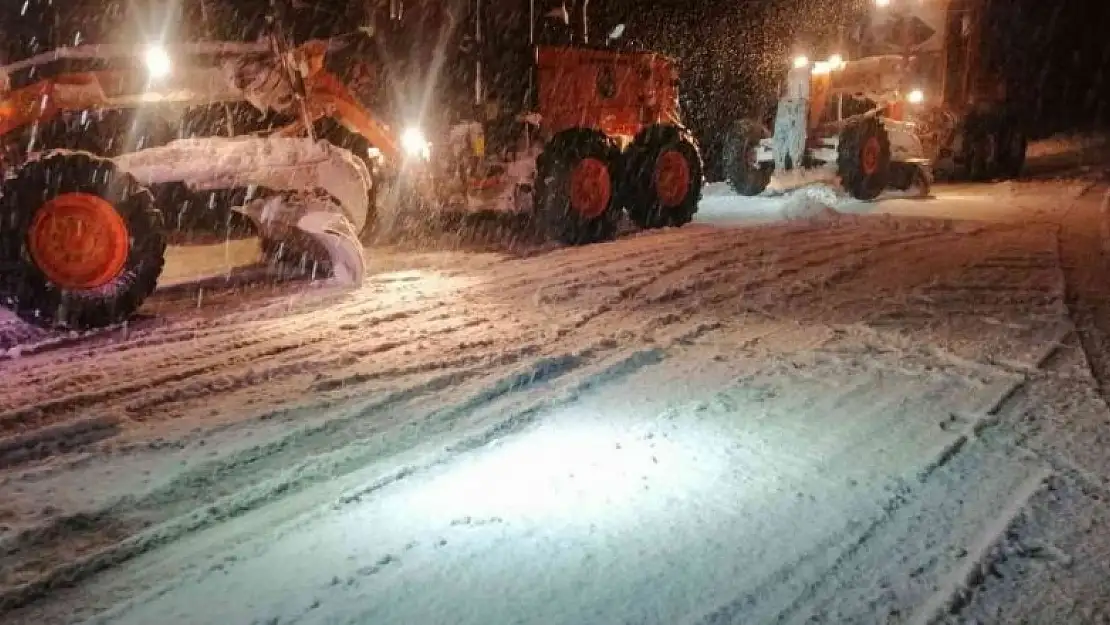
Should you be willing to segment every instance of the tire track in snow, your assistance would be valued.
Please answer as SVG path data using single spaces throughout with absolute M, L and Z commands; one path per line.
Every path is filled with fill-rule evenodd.
M 383 401 L 381 405 L 393 407 L 400 401 L 409 400 L 411 395 L 418 394 L 423 390 L 432 390 L 457 386 L 461 380 L 459 373 L 451 373 L 446 376 L 442 376 L 434 379 L 425 385 L 423 389 L 407 389 L 389 397 Z M 40 536 L 41 532 L 25 536 L 20 542 L 35 544 L 39 541 L 35 536 Z M 255 479 L 257 475 L 258 458 L 251 458 L 251 479 Z M 340 448 L 349 444 L 350 440 L 349 436 L 343 436 L 337 442 Z M 678 267 L 694 260 L 701 255 L 695 254 L 686 261 L 677 264 Z M 468 409 L 476 407 L 472 400 L 471 404 L 464 405 L 463 412 Z M 220 474 L 220 471 L 212 471 L 211 467 L 207 467 L 204 472 L 214 474 Z M 480 395 L 481 400 L 477 403 L 488 401 L 488 396 L 484 395 Z M 303 454 L 306 450 L 302 447 L 298 447 L 297 454 Z M 501 388 L 504 382 L 495 385 L 495 390 Z M 616 344 L 607 344 L 606 347 L 611 348 L 616 347 Z M 195 507 L 191 502 L 186 506 L 191 509 Z M 143 522 L 150 523 L 149 518 Z M 541 358 L 540 363 L 546 362 Z M 328 423 L 334 424 L 334 420 Z M 284 441 L 280 446 L 284 446 Z M 224 484 L 223 479 L 220 484 Z M 665 275 L 665 270 L 662 275 Z M 261 454 L 265 456 L 268 454 Z
M 84 385 L 95 387 L 96 391 L 72 393 L 26 409 L 0 414 L 0 427 L 9 431 L 52 424 L 52 415 L 84 412 L 98 405 L 106 409 L 113 400 L 126 399 L 125 407 L 134 418 L 143 419 L 137 412 L 158 406 L 168 400 L 205 397 L 211 391 L 227 392 L 246 387 L 257 381 L 270 383 L 286 374 L 302 373 L 319 375 L 319 370 L 343 359 L 339 358 L 304 362 L 306 348 L 315 347 L 341 353 L 351 350 L 351 345 L 324 344 L 325 336 L 305 337 L 302 327 L 290 328 L 288 322 L 280 320 L 270 324 L 270 332 L 253 332 L 229 352 L 222 346 L 216 348 L 214 340 L 209 341 L 210 348 L 197 350 L 178 361 L 186 365 L 152 378 L 104 389 L 98 376 L 84 381 Z M 363 321 L 358 330 L 365 330 L 368 326 L 408 320 L 411 311 L 389 313 L 379 320 Z M 254 368 L 256 362 L 262 358 L 281 361 L 276 365 L 259 370 Z M 350 381 L 365 379 L 381 380 L 385 375 L 353 375 Z M 236 377 L 222 374 L 228 369 L 245 370 L 244 374 Z M 383 351 L 403 347 L 407 343 L 386 343 Z M 296 336 L 290 343 L 275 343 L 274 338 Z M 146 387 L 156 389 L 136 398 L 133 394 Z M 252 351 L 247 349 L 256 345 L 266 346 L 261 350 Z M 125 368 L 133 367 L 128 358 L 121 364 Z M 372 355 L 372 347 L 361 351 L 366 355 Z M 443 306 L 442 302 L 431 311 Z M 61 389 L 49 389 L 54 393 Z
M 186 533 L 237 515 L 300 487 L 333 475 L 337 464 L 350 469 L 397 451 L 397 447 L 371 448 L 367 441 L 423 423 L 422 433 L 440 426 L 450 436 L 453 424 L 523 391 L 577 373 L 588 384 L 591 372 L 604 371 L 598 363 L 607 359 L 653 359 L 656 347 L 638 340 L 626 345 L 604 334 L 625 328 L 632 313 L 658 336 L 692 325 L 695 330 L 713 327 L 715 311 L 696 311 L 706 299 L 700 291 L 671 301 L 653 300 L 653 296 L 701 271 L 732 270 L 750 278 L 749 267 L 735 259 L 768 242 L 750 233 L 714 232 L 692 251 L 685 245 L 653 256 L 630 258 L 623 267 L 632 267 L 636 279 L 605 295 L 591 312 L 557 328 L 555 340 L 528 342 L 516 353 L 504 351 L 504 344 L 520 334 L 519 326 L 505 333 L 506 340 L 479 345 L 473 353 L 458 360 L 458 369 L 428 372 L 429 365 L 443 363 L 433 355 L 415 354 L 414 377 L 399 387 L 389 379 L 375 379 L 373 369 L 338 386 L 347 399 L 325 399 L 271 414 L 292 422 L 328 410 L 338 415 L 188 472 L 154 493 L 113 502 L 94 512 L 72 514 L 5 542 L 14 555 L 30 560 L 33 553 L 83 554 L 82 572 L 113 564 L 121 553 L 134 555 L 174 539 L 163 533 L 153 542 L 120 544 L 119 535 L 133 536 L 151 523 L 160 528 L 168 522 Z M 820 270 L 841 249 L 849 255 L 859 250 L 861 235 L 842 228 L 820 228 L 817 232 L 783 229 L 791 238 L 804 231 L 807 240 L 776 260 L 780 274 L 797 275 Z M 18 572 L 11 596 L 26 598 L 75 573 L 65 567 L 35 577 L 35 565 Z M 292 363 L 297 355 L 345 349 L 351 345 L 327 337 L 310 346 L 289 344 L 289 350 L 279 352 L 279 366 Z M 780 283 L 783 275 L 755 277 L 753 285 L 742 289 L 726 282 L 718 285 L 721 302 L 749 296 L 751 290 Z M 171 513 L 198 514 L 211 506 L 211 497 L 224 489 L 239 490 L 216 517 L 186 522 Z M 497 288 L 511 275 L 530 276 L 543 259 L 530 259 L 494 269 L 490 282 Z M 293 332 L 316 327 L 324 338 L 335 322 L 298 319 L 295 323 L 271 322 L 271 332 Z M 585 283 L 615 265 L 590 263 L 589 250 L 572 251 L 583 260 L 576 275 Z M 358 302 L 340 311 L 341 319 L 357 322 L 368 308 Z M 140 402 L 159 397 L 122 391 L 110 401 Z M 351 398 L 365 397 L 370 383 L 380 391 L 392 385 L 394 392 L 351 404 Z M 477 307 L 480 300 L 471 295 L 459 308 Z M 505 300 L 515 302 L 519 293 L 507 292 Z M 535 286 L 521 279 L 521 291 Z M 79 531 L 59 532 L 59 528 L 73 526 Z M 897 245 L 880 237 L 879 245 Z M 185 396 L 184 404 L 202 394 Z M 495 426 L 493 432 L 503 432 L 507 426 Z M 216 352 L 219 344 L 205 346 Z M 335 363 L 325 362 L 324 372 Z M 248 365 L 246 357 L 236 367 Z
M 926 540 L 919 553 L 917 534 L 932 530 L 944 534 L 943 524 L 954 522 L 936 509 L 946 506 L 961 509 L 962 502 L 936 503 L 935 495 L 949 492 L 955 479 L 966 480 L 959 488 L 970 496 L 984 490 L 979 480 L 967 475 L 964 467 L 990 466 L 985 458 L 1001 459 L 993 445 L 968 445 L 978 435 L 982 421 L 1017 404 L 1015 390 L 1022 382 L 1002 380 L 995 393 L 983 396 L 982 417 L 963 423 L 963 429 L 930 452 L 914 458 L 907 468 L 917 467 L 913 475 L 897 479 L 876 513 L 835 532 L 796 559 L 771 573 L 743 596 L 723 604 L 696 621 L 701 625 L 765 621 L 769 623 L 841 622 L 849 616 L 870 615 L 876 619 L 903 622 L 908 608 L 917 608 L 931 615 L 933 606 L 950 606 L 949 597 L 958 594 L 955 586 L 944 581 L 968 578 L 960 573 L 983 563 L 982 555 L 1021 512 L 1030 494 L 1042 487 L 1050 472 L 1043 467 L 1027 466 L 1027 475 L 1013 477 L 1022 483 L 1016 491 L 1005 489 L 995 495 L 1006 498 L 1007 506 L 982 508 L 979 519 L 983 531 L 966 535 L 969 540 L 976 537 L 974 552 L 956 560 L 951 570 L 940 570 L 944 560 L 929 550 L 952 548 L 952 543 Z M 912 587 L 915 593 L 927 589 L 919 603 L 910 590 L 901 595 L 880 592 L 881 601 L 870 596 L 882 589 Z M 847 389 L 843 401 L 848 401 L 848 393 L 867 397 L 862 384 Z M 923 570 L 935 570 L 939 583 L 932 585 L 928 576 L 917 580 Z M 843 436 L 853 440 L 870 440 L 864 433 L 844 432 Z M 900 564 L 901 560 L 923 562 L 920 571 Z M 887 363 L 868 360 L 866 367 L 888 367 Z M 905 555 L 895 550 L 896 545 L 910 545 Z M 960 379 L 959 371 L 951 371 L 952 379 Z M 931 371 L 927 360 L 919 364 Z M 896 363 L 905 356 L 891 356 Z M 889 615 L 881 610 L 889 603 Z M 838 367 L 838 375 L 848 375 Z M 961 531 L 971 531 L 956 523 Z M 929 517 L 941 513 L 939 520 Z
M 967 444 L 981 433 L 982 429 L 996 422 L 998 413 L 1015 405 L 1025 377 L 997 367 L 989 367 L 991 373 L 1005 383 L 983 408 L 983 412 L 962 417 L 964 431 L 927 458 L 914 484 L 897 491 L 887 503 L 883 514 L 858 534 L 838 534 L 826 541 L 817 549 L 772 575 L 762 586 L 743 598 L 725 605 L 704 617 L 703 623 L 746 622 L 753 619 L 752 606 L 757 603 L 756 597 L 763 597 L 800 580 L 810 579 L 784 608 L 758 622 L 804 622 L 819 615 L 829 622 L 840 622 L 838 616 L 821 610 L 815 602 L 822 593 L 827 597 L 856 596 L 851 588 L 842 587 L 849 567 L 876 568 L 878 563 L 866 564 L 877 538 L 899 531 L 892 523 L 897 517 L 901 524 L 918 506 L 930 507 L 927 500 L 919 501 L 924 485 L 936 482 L 935 475 L 957 462 L 979 466 L 973 455 L 985 453 L 983 448 L 970 449 Z M 933 608 L 957 606 L 968 580 L 975 581 L 978 572 L 989 566 L 985 554 L 1021 513 L 1031 495 L 1041 489 L 1051 470 L 1043 468 L 1032 471 L 1005 507 L 985 509 L 987 513 L 1002 510 L 1000 514 L 983 519 L 984 534 L 975 543 L 975 552 L 959 562 L 952 572 L 939 578 L 939 590 L 921 604 L 921 614 L 933 614 Z M 927 238 L 899 249 L 899 243 L 884 252 L 895 256 L 931 245 L 935 242 Z M 870 608 L 846 612 L 854 615 L 873 613 L 881 620 L 882 615 L 872 603 Z M 959 363 L 944 358 L 944 369 L 959 373 Z M 1047 351 L 1037 356 L 1031 367 L 1041 366 L 1047 357 Z M 855 279 L 864 282 L 870 280 L 866 273 L 849 272 Z M 978 267 L 974 264 L 966 268 L 965 278 L 973 277 Z M 1042 271 L 1050 269 L 1042 259 L 1036 263 Z M 900 359 L 908 356 L 901 349 L 892 353 Z M 962 259 L 947 259 L 954 266 L 961 266 Z M 835 554 L 827 566 L 821 563 L 829 554 Z M 995 262 L 989 255 L 982 264 L 988 266 Z M 983 297 L 991 298 L 990 290 L 984 290 Z M 814 569 L 822 572 L 808 577 Z M 884 580 L 896 589 L 897 583 Z M 923 373 L 936 370 L 931 365 Z M 906 573 L 899 570 L 891 573 L 896 575 Z
M 250 327 L 236 325 L 224 332 L 203 335 L 189 343 L 184 353 L 176 353 L 173 345 L 157 341 L 143 345 L 140 353 L 124 350 L 106 354 L 93 350 L 83 356 L 97 359 L 97 375 L 89 376 L 85 359 L 70 356 L 58 367 L 27 362 L 28 377 L 20 379 L 14 371 L 5 373 L 15 384 L 15 391 L 7 396 L 8 403 L 23 401 L 35 402 L 21 409 L 18 402 L 0 415 L 0 431 L 22 429 L 40 419 L 45 424 L 53 414 L 89 409 L 99 402 L 136 392 L 148 386 L 158 386 L 218 372 L 229 367 L 291 352 L 297 352 L 330 342 L 329 348 L 340 351 L 346 347 L 345 341 L 333 341 L 337 326 L 341 337 L 358 336 L 376 328 L 434 314 L 449 305 L 444 299 L 384 308 L 373 302 L 355 302 L 328 315 L 302 315 L 289 319 L 275 319 Z M 149 361 L 150 368 L 161 371 L 157 377 L 135 379 L 130 373 L 137 368 L 139 357 Z M 129 379 L 129 383 L 105 387 L 104 379 Z M 52 397 L 44 402 L 39 397 L 44 394 Z
M 0 413 L 0 432 L 8 433 L 51 424 L 60 415 L 90 409 L 107 401 L 121 398 L 142 390 L 190 380 L 199 376 L 210 376 L 215 372 L 231 366 L 255 362 L 322 343 L 328 340 L 328 335 L 305 336 L 305 330 L 285 328 L 221 347 L 214 345 L 177 359 L 178 365 L 171 367 L 158 367 L 158 373 L 148 377 L 135 378 L 124 372 L 134 371 L 135 364 L 125 361 L 117 364 L 119 370 L 108 369 L 101 372 L 101 377 L 81 383 L 76 389 L 55 387 L 46 389 L 49 394 L 66 393 L 46 400 L 38 399 L 23 407 L 17 407 Z M 415 313 L 409 311 L 390 314 L 370 322 L 376 325 L 409 318 Z M 132 381 L 105 387 L 104 379 L 125 379 L 129 377 Z
M 87 357 L 97 357 L 176 342 L 191 341 L 194 349 L 201 343 L 214 343 L 220 340 L 244 340 L 242 334 L 273 330 L 307 320 L 337 322 L 363 321 L 366 315 L 396 308 L 396 303 L 381 303 L 381 298 L 392 299 L 401 293 L 390 288 L 407 280 L 385 275 L 370 278 L 367 285 L 357 291 L 328 289 L 304 292 L 290 289 L 304 287 L 306 283 L 291 283 L 281 294 L 269 296 L 245 310 L 239 310 L 214 318 L 196 318 L 206 310 L 192 305 L 192 299 L 183 300 L 188 304 L 184 309 L 163 311 L 167 316 L 142 321 L 138 329 L 127 326 L 89 333 L 87 337 L 56 337 L 60 347 L 75 342 L 79 349 L 60 354 L 54 361 L 35 360 L 31 362 L 13 361 L 6 365 L 14 370 L 41 369 L 44 365 L 63 366 L 71 360 Z M 123 341 L 113 340 L 113 334 L 123 334 Z M 175 313 L 185 315 L 184 319 L 172 319 Z
M 395 410 L 413 394 L 402 391 L 302 433 L 295 451 L 284 438 L 263 449 L 252 449 L 218 463 L 208 463 L 160 490 L 140 498 L 127 498 L 97 513 L 72 516 L 4 544 L 5 557 L 14 565 L 4 573 L 0 594 L 0 611 L 17 608 L 63 584 L 68 584 L 164 545 L 214 523 L 226 521 L 314 483 L 354 471 L 379 458 L 381 451 L 365 434 L 352 439 L 347 427 L 373 414 Z M 445 433 L 452 442 L 443 455 L 418 469 L 441 465 L 456 455 L 528 426 L 542 410 L 574 399 L 578 395 L 639 369 L 663 361 L 667 347 L 715 331 L 719 326 L 701 324 L 678 331 L 661 345 L 645 349 L 615 350 L 605 341 L 574 354 L 539 359 L 505 375 L 499 375 L 456 404 L 427 412 L 417 420 L 424 426 L 419 440 Z M 515 394 L 554 382 L 574 372 L 572 383 L 553 400 L 549 391 L 491 422 L 470 424 L 470 434 L 460 433 L 455 426 L 460 418 Z M 431 380 L 423 390 L 457 388 L 458 380 L 452 375 Z M 406 466 L 370 490 L 409 476 L 419 468 Z M 59 553 L 58 565 L 41 573 L 43 560 L 52 561 L 43 554 Z M 322 446 L 307 450 L 304 440 L 320 435 Z M 230 486 L 234 492 L 212 502 L 210 492 L 227 492 Z M 368 491 L 350 494 L 348 502 L 365 495 Z M 176 489 L 184 486 L 193 495 L 185 497 Z M 263 479 L 268 466 L 271 479 Z
M 308 368 L 299 363 L 300 353 L 283 355 L 282 361 L 273 367 L 257 370 L 247 368 L 249 372 L 240 385 L 228 380 L 221 381 L 221 392 L 245 387 L 250 381 L 265 380 L 269 383 L 282 378 L 284 373 L 293 374 L 302 373 L 320 375 L 320 369 L 329 370 L 329 365 L 341 362 L 344 357 L 313 361 Z M 631 295 L 644 286 L 665 278 L 670 272 L 677 271 L 706 256 L 730 252 L 726 246 L 722 249 L 709 249 L 678 260 L 662 268 L 648 264 L 647 268 L 656 269 L 640 282 L 622 287 L 617 296 L 609 301 L 617 302 Z M 371 380 L 378 382 L 389 378 L 380 371 L 362 371 L 337 379 L 330 377 L 311 386 L 316 391 L 327 391 L 335 387 L 343 388 L 364 383 Z M 562 336 L 573 330 L 579 330 L 593 318 L 589 314 L 574 321 L 570 327 L 557 330 L 556 335 Z M 482 345 L 489 354 L 497 354 L 516 341 L 508 340 Z M 414 341 L 383 343 L 380 349 L 365 350 L 379 353 L 396 350 L 409 345 Z M 204 383 L 194 382 L 195 391 L 189 394 L 195 397 L 202 397 L 208 389 Z M 481 359 L 481 351 L 478 354 L 464 359 L 462 363 L 471 363 Z M 539 348 L 538 344 L 525 345 L 524 353 Z M 342 351 L 358 351 L 354 345 L 342 346 Z M 156 398 L 149 403 L 138 404 L 144 407 L 161 403 Z M 419 367 L 417 371 L 424 372 L 429 367 Z M 475 322 L 470 322 L 461 327 L 470 327 Z M 406 367 L 401 371 L 410 372 L 412 368 Z M 419 361 L 421 354 L 412 355 Z M 602 308 L 609 308 L 611 304 L 605 304 Z
M 180 398 L 201 397 L 211 390 L 230 391 L 264 380 L 270 382 L 276 376 L 317 370 L 334 362 L 326 360 L 302 366 L 303 350 L 323 341 L 321 337 L 312 340 L 298 339 L 292 344 L 273 346 L 260 353 L 222 355 L 199 366 L 177 371 L 154 381 L 157 391 L 148 397 L 128 398 L 127 406 L 132 413 Z M 606 313 L 616 304 L 655 283 L 667 281 L 667 277 L 702 259 L 728 253 L 732 247 L 732 237 L 717 232 L 718 246 L 703 250 L 666 266 L 639 282 L 627 286 L 607 302 L 559 331 L 560 336 L 583 326 L 597 316 Z M 779 259 L 788 268 L 778 276 L 799 272 L 800 268 L 792 265 L 793 259 L 807 257 L 813 252 L 839 249 L 842 244 L 852 245 L 853 235 L 832 229 L 813 239 L 818 243 L 795 249 L 792 254 Z M 86 408 L 95 402 L 128 395 L 135 387 L 124 386 L 90 395 L 67 396 L 45 406 L 46 412 L 63 409 L 76 410 Z M 251 363 L 260 355 L 278 357 L 278 364 L 268 369 L 254 370 Z M 238 378 L 214 375 L 212 367 L 217 363 L 223 368 L 237 367 L 247 372 Z M 339 385 L 371 379 L 380 380 L 382 375 L 361 373 L 353 375 Z M 649 324 L 657 327 L 674 321 L 674 314 L 657 318 Z M 802 266 L 818 266 L 824 259 L 810 259 Z M 27 413 L 8 414 L 8 419 L 24 420 Z M 327 348 L 339 351 L 349 349 L 350 345 L 328 345 Z M 732 258 L 714 262 L 710 267 L 732 264 Z M 402 345 L 385 343 L 386 350 Z M 383 321 L 397 320 L 391 315 L 387 315 Z M 192 378 L 207 373 L 198 381 Z M 280 328 L 286 325 L 279 321 L 276 325 Z M 94 385 L 98 381 L 94 379 L 87 382 Z M 249 344 L 266 342 L 260 339 Z M 840 239 L 829 242 L 829 238 Z
M 1094 202 L 1094 191 L 1101 185 L 1093 184 L 1077 194 L 1064 216 L 1058 232 L 1058 253 L 1061 280 L 1066 294 L 1066 311 L 1076 329 L 1081 349 L 1091 375 L 1096 382 L 1105 405 L 1110 406 L 1110 289 L 1107 285 L 1107 277 L 1110 273 L 1110 263 L 1103 249 L 1104 242 L 1099 239 L 1102 228 L 1101 206 Z

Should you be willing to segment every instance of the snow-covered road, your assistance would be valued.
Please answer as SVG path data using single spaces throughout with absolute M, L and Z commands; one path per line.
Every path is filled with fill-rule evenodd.
M 931 200 L 902 199 L 823 210 L 822 192 L 788 200 L 742 199 L 712 188 L 698 224 L 678 230 L 635 234 L 597 247 L 491 252 L 374 250 L 372 279 L 356 292 L 248 281 L 183 284 L 180 270 L 130 327 L 85 337 L 47 335 L 5 319 L 0 326 L 0 618 L 5 623 L 617 623 L 990 622 L 1087 623 L 1110 617 L 1103 587 L 1110 570 L 1108 523 L 1110 414 L 1103 400 L 1103 303 L 1097 217 L 1106 187 L 1097 175 L 1074 174 L 1058 180 L 945 187 Z M 202 252 L 210 269 L 252 257 L 251 242 Z

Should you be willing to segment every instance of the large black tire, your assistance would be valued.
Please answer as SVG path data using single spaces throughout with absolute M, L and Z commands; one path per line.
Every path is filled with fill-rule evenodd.
M 769 185 L 773 172 L 773 166 L 762 166 L 755 162 L 755 151 L 761 139 L 770 137 L 770 133 L 764 125 L 751 120 L 742 120 L 737 122 L 726 136 L 723 154 L 723 163 L 726 177 L 730 185 L 736 193 L 746 196 L 755 196 L 761 194 Z
M 993 179 L 998 175 L 1000 165 L 999 138 L 997 133 L 992 130 L 971 136 L 969 141 L 967 161 L 968 165 L 968 176 L 971 181 L 978 182 L 985 182 Z
M 894 162 L 891 165 L 888 183 L 890 187 L 900 191 L 907 191 L 913 186 L 917 173 L 917 166 L 908 163 Z
M 891 162 L 890 175 L 888 182 L 890 187 L 899 191 L 908 191 L 916 185 L 922 196 L 928 196 L 932 187 L 931 173 L 924 166 L 912 163 L 898 162 Z
M 1002 174 L 1004 159 L 1002 137 L 1004 124 L 998 115 L 990 111 L 969 113 L 962 121 L 960 130 L 963 138 L 962 147 L 957 160 L 962 166 L 960 170 L 964 180 L 976 182 L 990 181 Z
M 620 153 L 613 141 L 597 131 L 585 129 L 574 129 L 557 134 L 548 144 L 537 159 L 535 194 L 535 206 L 538 219 L 548 237 L 569 245 L 581 245 L 614 239 L 620 214 L 617 193 L 617 171 Z M 572 178 L 577 175 L 586 179 L 591 172 L 598 176 L 592 179 L 599 181 L 596 205 L 577 204 L 572 201 Z
M 880 121 L 874 118 L 868 118 L 849 125 L 841 131 L 838 153 L 838 172 L 844 187 L 854 198 L 866 201 L 874 200 L 887 186 L 890 174 L 891 150 L 889 138 Z
M 638 134 L 626 152 L 623 161 L 623 174 L 621 182 L 621 202 L 634 222 L 642 228 L 678 227 L 689 223 L 697 212 L 703 189 L 703 162 L 695 140 L 687 130 L 674 126 L 659 125 L 646 128 Z
M 27 162 L 14 176 L 3 183 L 0 202 L 0 302 L 26 321 L 43 327 L 81 329 L 109 326 L 128 320 L 153 291 L 163 268 L 166 245 L 162 214 L 155 206 L 153 196 L 130 175 L 117 169 L 112 162 L 83 153 L 66 153 Z M 128 239 L 126 257 L 118 271 L 94 287 L 58 284 L 36 261 L 31 245 L 33 224 L 50 201 L 67 194 L 88 194 L 106 201 L 125 226 Z
M 1025 167 L 1028 140 L 1025 134 L 1016 123 L 1010 123 L 1005 126 L 1000 134 L 999 175 L 1005 178 L 1013 179 L 1021 176 Z

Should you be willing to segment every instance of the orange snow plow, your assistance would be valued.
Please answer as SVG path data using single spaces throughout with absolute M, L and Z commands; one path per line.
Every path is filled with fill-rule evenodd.
M 365 270 L 360 234 L 374 218 L 377 188 L 400 167 L 405 155 L 399 137 L 360 102 L 339 78 L 324 68 L 330 41 L 311 41 L 294 49 L 275 38 L 253 43 L 197 43 L 174 46 L 91 45 L 57 49 L 0 67 L 0 169 L 0 302 L 26 320 L 41 326 L 76 328 L 99 327 L 125 321 L 153 290 L 163 267 L 168 232 L 195 213 L 243 214 L 255 224 L 265 251 L 276 252 L 286 261 L 307 261 L 344 283 L 360 283 Z

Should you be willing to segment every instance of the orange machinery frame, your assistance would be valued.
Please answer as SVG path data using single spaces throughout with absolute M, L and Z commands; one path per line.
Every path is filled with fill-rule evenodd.
M 140 107 L 147 103 L 211 101 L 230 101 L 229 95 L 199 94 L 175 94 L 171 85 L 157 89 L 151 89 L 141 72 L 134 70 L 105 70 L 61 74 L 0 94 L 0 137 L 37 122 L 47 121 L 63 113 L 89 110 Z M 305 103 L 311 121 L 330 116 L 352 131 L 364 137 L 390 159 L 400 158 L 400 146 L 389 127 L 375 117 L 361 105 L 347 87 L 334 75 L 324 69 L 326 42 L 312 41 L 294 50 L 294 56 L 309 69 L 304 81 L 306 94 Z
M 574 128 L 595 128 L 610 136 L 633 137 L 645 127 L 654 124 L 678 124 L 680 120 L 678 98 L 678 74 L 673 60 L 657 53 L 641 52 L 623 52 L 583 47 L 539 46 L 537 52 L 538 105 L 544 129 L 551 134 Z

